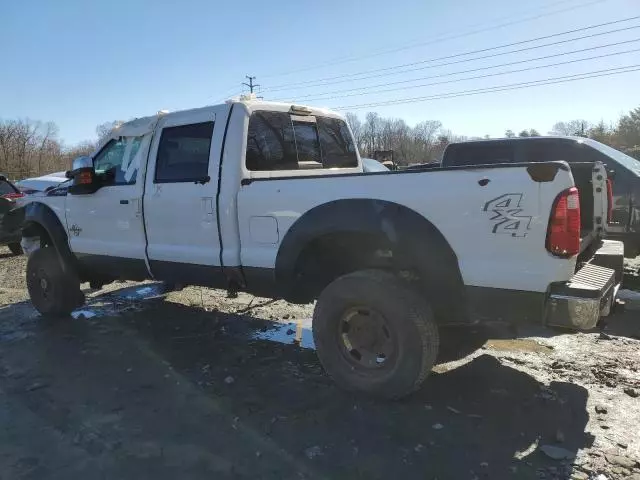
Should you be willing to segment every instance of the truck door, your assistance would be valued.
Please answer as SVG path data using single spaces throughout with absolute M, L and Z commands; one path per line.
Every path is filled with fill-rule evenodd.
M 104 186 L 94 193 L 85 195 L 68 195 L 66 199 L 66 219 L 68 236 L 72 251 L 76 254 L 80 261 L 102 273 L 110 273 L 132 279 L 144 278 L 148 275 L 145 260 L 145 238 L 142 217 L 142 209 L 143 175 L 139 171 L 148 150 L 151 134 L 140 136 L 128 136 L 111 139 L 94 158 L 94 167 L 97 173 L 104 174 Z
M 220 249 L 216 207 L 216 197 L 218 189 L 218 170 L 222 140 L 227 112 L 230 106 L 199 109 L 170 115 L 159 121 L 151 150 L 144 199 L 144 216 L 147 235 L 147 255 L 153 276 L 158 279 L 206 285 L 217 285 L 222 276 L 219 259 Z M 216 114 L 220 120 L 216 122 Z

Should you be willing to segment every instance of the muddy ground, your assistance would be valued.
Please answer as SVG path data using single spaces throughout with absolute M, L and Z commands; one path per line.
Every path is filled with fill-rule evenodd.
M 41 320 L 30 305 L 24 283 L 25 257 L 12 257 L 0 246 L 0 479 L 116 479 L 235 478 L 302 479 L 306 478 L 435 479 L 640 478 L 640 297 L 626 291 L 627 310 L 611 318 L 606 333 L 556 334 L 540 329 L 521 330 L 516 340 L 508 329 L 449 330 L 444 333 L 448 347 L 421 391 L 404 401 L 388 403 L 346 393 L 336 388 L 318 364 L 308 326 L 312 309 L 244 295 L 229 300 L 224 292 L 195 288 L 163 295 L 161 284 L 116 283 L 97 293 L 87 289 L 88 305 L 69 319 L 52 322 Z

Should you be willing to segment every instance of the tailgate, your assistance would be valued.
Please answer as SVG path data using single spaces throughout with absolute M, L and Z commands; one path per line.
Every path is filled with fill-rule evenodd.
M 600 162 L 585 162 L 583 163 L 571 163 L 570 167 L 574 178 L 575 184 L 579 191 L 580 197 L 581 227 L 581 252 L 583 252 L 591 246 L 594 245 L 604 232 L 606 224 L 608 205 L 606 167 Z

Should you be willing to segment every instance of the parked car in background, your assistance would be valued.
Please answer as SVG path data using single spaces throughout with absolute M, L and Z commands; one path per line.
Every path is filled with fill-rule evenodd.
M 601 162 L 606 166 L 610 199 L 610 206 L 608 218 L 608 238 L 620 240 L 625 243 L 625 256 L 633 258 L 640 254 L 640 161 L 613 148 L 591 139 L 580 137 L 526 137 L 489 140 L 470 141 L 450 144 L 445 151 L 442 162 L 442 167 L 484 165 L 501 163 L 541 162 L 563 160 L 570 164 L 586 162 Z
M 5 176 L 0 175 L 0 245 L 7 245 L 13 254 L 18 255 L 23 252 L 20 245 L 21 237 L 20 227 L 10 222 L 5 223 L 5 217 L 13 210 L 16 205 L 16 199 L 20 198 L 24 196 Z
M 378 161 L 374 159 L 370 158 L 362 158 L 363 170 L 365 172 L 376 172 L 389 171 L 391 170 Z
M 4 198 L 13 199 L 18 198 L 22 196 L 22 194 L 18 188 L 8 180 L 6 176 L 0 174 L 0 198 Z
M 56 172 L 38 177 L 30 178 L 18 181 L 15 185 L 21 192 L 28 195 L 40 192 L 44 192 L 50 189 L 58 186 L 68 180 L 65 175 L 66 172 Z

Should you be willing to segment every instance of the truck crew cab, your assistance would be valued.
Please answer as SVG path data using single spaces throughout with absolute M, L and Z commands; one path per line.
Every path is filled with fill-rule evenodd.
M 526 322 L 578 329 L 592 329 L 612 305 L 622 269 L 622 244 L 600 239 L 604 225 L 595 221 L 607 215 L 606 174 L 601 164 L 590 165 L 590 191 L 580 191 L 566 162 L 545 162 L 479 167 L 365 173 L 350 131 L 342 116 L 326 109 L 260 101 L 246 97 L 225 104 L 137 119 L 118 127 L 91 157 L 77 158 L 70 173 L 73 185 L 52 190 L 24 207 L 23 244 L 28 251 L 27 282 L 32 303 L 44 315 L 65 315 L 83 303 L 80 283 L 104 284 L 115 279 L 152 280 L 245 290 L 251 293 L 301 303 L 317 301 L 313 317 L 313 332 L 318 355 L 327 372 L 343 387 L 387 397 L 402 397 L 419 387 L 433 366 L 439 346 L 438 326 L 488 320 Z M 581 225 L 583 208 L 589 213 Z

